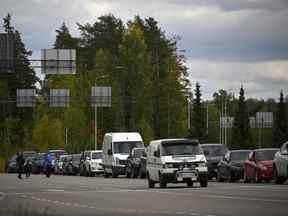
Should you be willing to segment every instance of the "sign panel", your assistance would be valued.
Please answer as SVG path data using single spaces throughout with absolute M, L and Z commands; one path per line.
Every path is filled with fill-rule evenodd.
M 111 87 L 101 86 L 93 87 L 91 89 L 91 104 L 94 108 L 96 106 L 99 107 L 110 107 L 111 105 Z
M 41 53 L 41 63 L 42 73 L 47 74 L 75 74 L 76 72 L 76 50 L 74 49 L 43 49 Z
M 229 117 L 220 117 L 220 127 L 223 128 L 233 128 L 234 118 L 235 117 L 231 117 L 227 116 Z
M 35 107 L 36 103 L 36 90 L 34 89 L 17 89 L 17 107 Z
M 49 106 L 52 107 L 67 107 L 69 106 L 70 98 L 70 90 L 68 89 L 50 89 L 50 95 Z
M 273 113 L 271 112 L 257 112 L 256 115 L 256 123 L 258 128 L 272 128 L 273 126 Z
M 0 72 L 2 72 L 9 73 L 14 72 L 15 62 L 15 50 L 14 37 L 12 34 L 2 33 L 0 35 Z

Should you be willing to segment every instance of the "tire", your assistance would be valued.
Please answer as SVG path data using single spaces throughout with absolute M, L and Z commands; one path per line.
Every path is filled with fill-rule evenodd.
M 228 182 L 234 182 L 235 180 L 233 177 L 233 175 L 230 169 L 228 172 Z
M 133 178 L 137 178 L 138 177 L 137 173 L 136 168 L 132 168 L 131 177 Z
M 277 169 L 275 166 L 273 170 L 274 180 L 275 184 L 282 184 L 287 180 L 283 177 L 278 176 Z
M 113 169 L 112 167 L 112 178 L 117 178 L 118 176 Z
M 188 181 L 187 179 L 186 185 L 187 183 L 187 187 L 192 188 L 193 186 L 193 182 L 190 178 Z
M 155 182 L 154 181 L 150 179 L 149 173 L 147 173 L 148 187 L 151 188 L 155 188 Z
M 164 178 L 160 175 L 159 178 L 159 182 L 160 188 L 167 188 L 167 183 Z
M 255 182 L 257 183 L 261 183 L 262 181 L 262 180 L 258 178 L 258 172 L 259 171 L 255 170 Z
M 248 178 L 246 173 L 244 169 L 243 179 L 244 183 L 249 183 L 250 181 Z
M 217 181 L 219 182 L 223 182 L 224 180 L 225 179 L 221 178 L 221 175 L 219 171 L 217 173 Z
M 208 176 L 204 176 L 200 178 L 200 186 L 203 187 L 207 187 L 208 185 Z
M 104 178 L 109 178 L 109 174 L 107 173 L 105 167 L 104 169 Z

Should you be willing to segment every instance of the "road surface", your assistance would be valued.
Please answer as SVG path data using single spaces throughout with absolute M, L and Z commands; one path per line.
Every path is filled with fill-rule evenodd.
M 65 215 L 69 216 L 84 215 L 179 215 L 206 216 L 238 216 L 251 215 L 255 216 L 288 215 L 288 185 L 275 185 L 272 183 L 252 184 L 238 183 L 227 183 L 209 182 L 208 188 L 201 188 L 196 182 L 193 188 L 188 188 L 183 184 L 178 185 L 168 184 L 168 189 L 161 189 L 157 187 L 154 189 L 148 189 L 146 179 L 140 179 L 113 178 L 106 179 L 102 177 L 58 176 L 54 176 L 47 178 L 42 175 L 33 175 L 28 179 L 18 180 L 16 174 L 0 174 L 0 215 L 6 216 L 13 215 L 29 216 L 38 215 L 52 216 Z

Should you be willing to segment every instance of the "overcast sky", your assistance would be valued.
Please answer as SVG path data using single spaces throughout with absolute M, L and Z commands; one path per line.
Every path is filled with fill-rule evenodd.
M 186 50 L 187 64 L 193 89 L 195 85 L 195 81 L 199 81 L 205 99 L 210 99 L 215 91 L 225 89 L 238 95 L 240 86 L 243 85 L 246 93 L 246 97 L 261 98 L 278 98 L 281 88 L 286 96 L 288 92 L 288 0 L 19 0 L 0 0 L 0 18 L 5 17 L 9 11 L 12 15 L 13 25 L 20 31 L 27 47 L 33 51 L 36 56 L 42 48 L 51 48 L 55 39 L 55 30 L 59 28 L 63 21 L 67 24 L 72 34 L 78 37 L 79 33 L 75 23 L 94 23 L 99 16 L 111 13 L 125 22 L 131 19 L 136 15 L 143 17 L 154 17 L 168 36 L 176 35 L 182 37 L 178 48 Z M 0 28 L 0 32 L 4 30 Z

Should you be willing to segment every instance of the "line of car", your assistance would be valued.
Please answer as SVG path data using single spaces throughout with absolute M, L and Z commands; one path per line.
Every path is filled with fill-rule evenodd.
M 284 183 L 288 178 L 288 142 L 284 143 L 280 149 L 272 148 L 249 150 L 228 150 L 227 147 L 221 144 L 200 144 L 197 140 L 189 139 L 169 139 L 155 140 L 151 141 L 149 145 L 145 148 L 140 133 L 107 133 L 104 137 L 102 150 L 94 150 L 84 151 L 79 154 L 68 154 L 63 150 L 50 150 L 49 153 L 54 157 L 53 164 L 55 174 L 90 176 L 94 176 L 101 173 L 106 178 L 111 176 L 115 178 L 119 175 L 124 175 L 128 178 L 147 178 L 148 186 L 152 189 L 158 182 L 161 188 L 166 187 L 168 183 L 186 183 L 188 187 L 192 187 L 194 182 L 199 182 L 202 187 L 207 187 L 209 179 L 215 178 L 220 182 L 226 181 L 233 182 L 243 179 L 244 182 L 258 182 L 275 180 L 275 183 L 280 184 Z M 36 174 L 42 172 L 42 166 L 45 154 L 31 151 L 27 151 L 23 153 L 23 157 L 32 161 L 32 173 Z M 16 157 L 14 156 L 7 162 L 7 172 L 16 172 Z
M 238 181 L 242 179 L 245 182 L 252 182 L 259 183 L 263 181 L 270 181 L 274 180 L 278 184 L 283 184 L 288 178 L 288 142 L 285 142 L 280 149 L 276 148 L 264 148 L 252 150 L 233 150 L 229 151 L 224 145 L 220 144 L 202 144 L 202 148 L 206 157 L 208 165 L 209 179 L 216 178 L 220 182 L 226 181 L 233 182 Z

